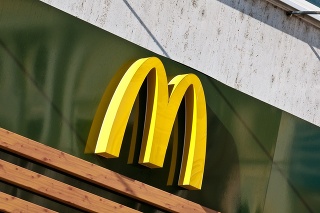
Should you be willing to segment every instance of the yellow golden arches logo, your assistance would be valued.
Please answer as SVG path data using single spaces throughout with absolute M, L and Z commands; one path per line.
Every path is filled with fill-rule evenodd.
M 185 132 L 184 147 L 179 180 L 179 185 L 188 189 L 201 189 L 205 162 L 206 148 L 207 126 L 206 103 L 203 88 L 199 79 L 196 75 L 192 74 L 179 75 L 175 77 L 168 83 L 166 73 L 162 63 L 158 58 L 153 57 L 140 59 L 133 63 L 125 72 L 120 78 L 110 83 L 114 93 L 110 96 L 110 91 L 106 91 L 100 103 L 92 124 L 87 143 L 85 153 L 95 153 L 108 158 L 118 157 L 127 123 L 136 98 L 145 79 L 147 79 L 147 99 L 144 128 L 143 136 L 139 159 L 139 163 L 151 168 L 158 168 L 163 166 L 165 156 L 173 126 L 181 101 L 185 97 L 186 116 L 185 121 Z M 174 87 L 169 95 L 168 84 Z

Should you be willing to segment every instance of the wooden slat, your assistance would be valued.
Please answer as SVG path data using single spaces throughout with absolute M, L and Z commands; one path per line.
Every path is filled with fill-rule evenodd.
M 86 211 L 95 212 L 139 212 L 122 205 L 104 198 L 98 196 L 77 188 L 42 175 L 10 163 L 0 159 L 0 180 L 4 181 L 39 194 L 61 202 L 73 207 Z
M 13 196 L 0 192 L 0 212 L 15 212 L 24 213 L 22 212 L 29 213 L 39 213 L 43 212 L 50 213 L 56 213 L 56 211 L 51 210 L 35 204 L 29 202 Z
M 75 176 L 79 178 L 125 195 L 167 211 L 176 212 L 216 212 L 216 211 L 209 209 L 198 204 L 169 193 L 119 174 L 89 162 L 83 160 L 63 152 L 34 141 L 6 130 L 0 128 L 0 148 L 36 161 L 48 166 Z

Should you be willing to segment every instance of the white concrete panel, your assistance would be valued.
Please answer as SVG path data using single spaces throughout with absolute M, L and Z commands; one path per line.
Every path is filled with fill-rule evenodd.
M 264 1 L 258 0 L 190 0 L 186 1 L 160 0 L 67 0 L 41 0 L 44 2 L 150 50 L 192 67 L 234 88 L 320 126 L 320 29 L 295 17 L 287 17 L 284 11 Z

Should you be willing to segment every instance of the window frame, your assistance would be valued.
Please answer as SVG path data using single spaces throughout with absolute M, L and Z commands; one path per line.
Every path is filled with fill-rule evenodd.
M 303 0 L 279 0 L 291 6 L 299 11 L 320 11 L 320 8 L 317 6 L 307 1 Z M 320 16 L 318 15 L 308 15 L 310 16 L 320 21 Z
M 320 8 L 317 6 L 311 3 L 304 0 L 266 0 L 269 2 L 285 10 L 286 12 L 291 11 L 320 11 Z M 298 15 L 298 17 L 314 25 L 319 28 L 320 28 L 320 15 L 314 14 L 309 14 L 305 15 Z

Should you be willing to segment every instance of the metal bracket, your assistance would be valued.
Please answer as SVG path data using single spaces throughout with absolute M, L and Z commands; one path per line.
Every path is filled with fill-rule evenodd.
M 320 11 L 288 11 L 285 13 L 289 16 L 296 15 L 301 15 L 312 14 L 316 14 L 320 15 Z

